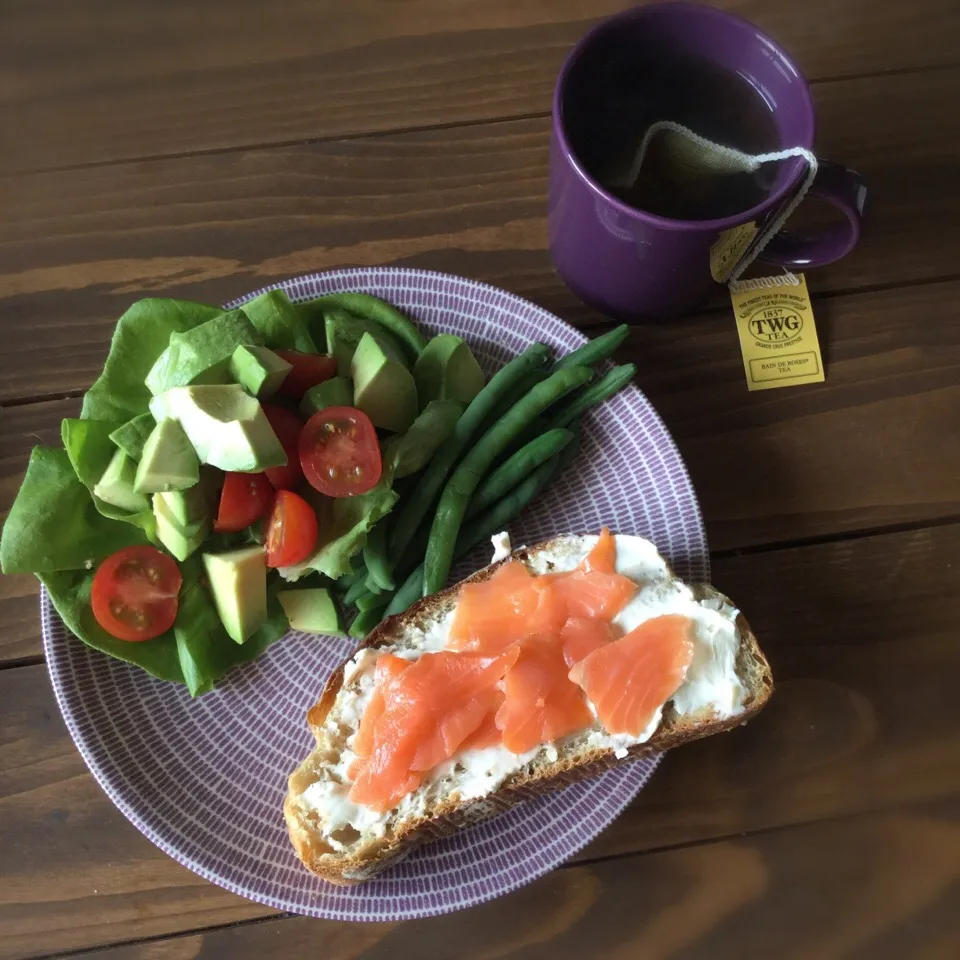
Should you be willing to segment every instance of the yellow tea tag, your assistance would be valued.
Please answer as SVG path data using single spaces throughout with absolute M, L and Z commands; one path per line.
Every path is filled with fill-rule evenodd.
M 804 274 L 787 275 L 730 282 L 729 288 L 737 326 L 749 391 L 820 382 L 825 380 L 817 334 Z
M 711 247 L 709 253 L 711 274 L 714 280 L 719 283 L 725 283 L 753 241 L 758 231 L 756 223 L 751 221 L 731 228 L 721 233 Z

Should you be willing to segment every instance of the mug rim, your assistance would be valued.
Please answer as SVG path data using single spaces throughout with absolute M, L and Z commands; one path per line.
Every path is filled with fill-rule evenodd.
M 682 220 L 660 216 L 629 205 L 607 190 L 585 170 L 568 139 L 561 111 L 563 95 L 571 68 L 587 47 L 602 33 L 618 23 L 665 11 L 682 9 L 701 17 L 722 20 L 739 28 L 747 28 L 774 50 L 784 63 L 790 67 L 800 82 L 800 94 L 808 136 L 805 143 L 793 145 L 812 150 L 815 132 L 815 113 L 809 82 L 796 63 L 775 40 L 749 20 L 724 10 L 683 0 L 664 2 L 632 7 L 603 19 L 584 34 L 567 55 L 555 83 L 552 108 L 552 127 L 564 156 L 579 178 L 599 197 L 626 216 L 644 221 L 660 229 L 691 232 L 713 229 L 723 230 L 760 217 L 779 205 L 798 184 L 803 174 L 802 158 L 791 160 L 792 168 L 783 185 L 757 204 L 739 213 L 728 217 L 700 220 Z

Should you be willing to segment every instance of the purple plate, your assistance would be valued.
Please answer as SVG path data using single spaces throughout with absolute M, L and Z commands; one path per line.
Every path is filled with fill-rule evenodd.
M 304 718 L 331 670 L 353 649 L 352 641 L 290 634 L 254 663 L 237 669 L 212 693 L 193 701 L 183 687 L 156 681 L 138 669 L 91 650 L 67 633 L 45 595 L 41 601 L 44 648 L 55 693 L 71 734 L 92 773 L 117 807 L 143 834 L 180 863 L 226 889 L 279 910 L 339 920 L 391 921 L 446 913 L 488 900 L 526 884 L 567 860 L 608 826 L 646 783 L 660 758 L 640 760 L 552 795 L 529 800 L 498 817 L 422 849 L 375 880 L 350 888 L 333 887 L 310 873 L 296 860 L 287 837 L 281 810 L 288 775 L 313 746 Z M 697 500 L 679 454 L 664 425 L 641 391 L 633 386 L 590 413 L 579 462 L 529 507 L 510 531 L 515 544 L 533 543 L 562 532 L 598 530 L 602 525 L 652 538 L 672 561 L 680 576 L 707 580 L 709 562 Z M 319 273 L 278 284 L 296 301 L 334 291 L 361 290 L 381 296 L 409 313 L 429 335 L 445 330 L 465 337 L 488 373 L 536 340 L 564 354 L 585 342 L 584 336 L 545 310 L 502 290 L 453 276 L 400 268 L 373 268 Z M 490 550 L 481 550 L 459 566 L 457 577 L 488 562 Z M 253 293 L 226 306 L 238 306 Z

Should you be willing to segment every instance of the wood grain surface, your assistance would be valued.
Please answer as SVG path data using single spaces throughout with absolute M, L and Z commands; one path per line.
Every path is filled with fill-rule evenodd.
M 838 817 L 851 817 L 904 804 L 948 801 L 960 792 L 960 719 L 952 708 L 952 687 L 930 685 L 931 670 L 948 677 L 960 672 L 952 590 L 960 560 L 960 527 L 953 525 L 716 560 L 714 578 L 718 586 L 740 600 L 772 663 L 778 692 L 762 717 L 741 730 L 676 750 L 627 812 L 576 859 L 591 862 Z M 159 852 L 124 820 L 86 772 L 60 719 L 42 666 L 0 671 L 0 848 L 12 851 L 1 870 L 6 894 L 0 893 L 0 957 L 30 956 L 221 924 L 272 912 L 209 885 Z
M 954 908 L 960 869 L 960 806 L 953 800 L 938 804 L 919 805 L 849 820 L 831 821 L 557 871 L 499 904 L 488 904 L 460 914 L 398 924 L 371 924 L 348 928 L 331 922 L 283 918 L 83 954 L 96 960 L 207 960 L 228 956 L 237 960 L 318 952 L 330 960 L 387 960 L 398 956 L 498 960 L 578 960 L 583 956 L 619 958 L 674 957 L 728 960 L 775 955 L 790 960 L 868 957 L 878 960 L 901 960 L 905 957 L 952 958 L 960 931 L 960 916 Z M 824 895 L 824 877 L 836 878 L 829 897 Z M 918 941 L 924 944 L 923 953 L 912 951 Z
M 743 606 L 770 657 L 779 687 L 765 714 L 745 728 L 674 751 L 624 816 L 568 865 L 513 895 L 459 914 L 404 924 L 350 925 L 281 916 L 209 884 L 161 853 L 127 823 L 88 773 L 64 726 L 42 663 L 35 579 L 0 576 L 0 960 L 79 955 L 104 960 L 179 960 L 314 955 L 335 960 L 559 960 L 588 957 L 718 960 L 781 956 L 786 960 L 951 960 L 960 954 L 960 735 L 953 679 L 960 671 L 958 575 L 960 568 L 960 110 L 960 6 L 953 0 L 717 1 L 766 29 L 792 53 L 811 81 L 818 114 L 817 153 L 858 168 L 870 187 L 864 237 L 851 257 L 808 274 L 828 376 L 822 385 L 748 394 L 728 303 L 721 291 L 686 322 L 636 327 L 621 352 L 675 437 L 698 490 L 713 554 L 714 582 Z M 584 330 L 603 330 L 610 322 L 575 299 L 553 273 L 546 250 L 545 199 L 550 98 L 557 69 L 573 42 L 598 19 L 630 5 L 626 0 L 276 0 L 169 0 L 9 0 L 0 16 L 0 518 L 13 500 L 32 444 L 58 442 L 59 427 L 100 369 L 115 318 L 137 297 L 166 294 L 217 303 L 291 275 L 351 265 L 403 264 L 472 276 L 528 297 Z M 808 202 L 803 221 L 823 215 Z
M 462 273 L 526 296 L 580 327 L 602 320 L 565 290 L 552 272 L 544 245 L 548 120 L 537 119 L 321 144 L 71 170 L 0 181 L 0 310 L 13 321 L 0 360 L 0 402 L 84 390 L 99 372 L 115 320 L 134 298 L 162 294 L 217 304 L 284 277 L 335 267 L 389 263 Z M 855 254 L 810 276 L 811 289 L 820 296 L 960 276 L 960 239 L 951 224 L 960 220 L 960 199 L 952 186 L 960 159 L 960 112 L 941 109 L 943 92 L 960 98 L 960 68 L 824 84 L 818 87 L 822 153 L 859 168 L 872 186 L 871 227 Z M 715 309 L 729 310 L 718 294 Z
M 266 7 L 258 0 L 175 0 L 158 6 L 148 0 L 93 0 L 80 7 L 72 0 L 8 3 L 0 38 L 6 135 L 0 153 L 0 170 L 25 170 L 350 135 L 420 126 L 463 123 L 548 112 L 555 76 L 569 48 L 598 18 L 632 5 L 624 0 L 458 0 L 352 0 L 277 0 Z M 868 0 L 813 0 L 790 6 L 770 0 L 727 0 L 718 4 L 748 17 L 786 46 L 810 79 L 858 76 L 957 63 L 960 14 L 953 0 L 924 0 L 922 15 L 915 6 Z

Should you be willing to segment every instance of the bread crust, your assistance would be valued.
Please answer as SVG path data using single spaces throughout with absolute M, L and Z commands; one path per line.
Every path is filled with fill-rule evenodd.
M 739 612 L 735 623 L 741 641 L 735 669 L 748 691 L 743 711 L 730 718 L 691 715 L 677 716 L 669 702 L 658 729 L 648 741 L 631 747 L 625 757 L 616 757 L 613 748 L 595 748 L 512 774 L 494 793 L 477 800 L 461 801 L 457 794 L 434 806 L 430 816 L 406 819 L 386 837 L 370 841 L 350 856 L 335 851 L 320 839 L 318 826 L 297 799 L 314 779 L 317 767 L 330 757 L 331 749 L 327 744 L 323 725 L 343 683 L 344 665 L 340 666 L 327 681 L 316 704 L 307 712 L 307 721 L 318 745 L 290 776 L 283 812 L 295 853 L 308 869 L 335 885 L 351 885 L 367 879 L 399 861 L 421 845 L 498 814 L 528 798 L 560 789 L 616 766 L 742 725 L 762 709 L 773 692 L 772 672 L 746 619 Z M 443 591 L 420 600 L 404 613 L 383 620 L 354 651 L 393 645 L 407 626 L 434 623 L 453 608 L 462 585 L 486 581 L 504 563 L 512 559 L 530 565 L 536 553 L 561 551 L 580 538 L 565 535 L 517 551 Z M 714 599 L 736 606 L 712 586 L 694 583 L 691 587 L 697 600 Z

